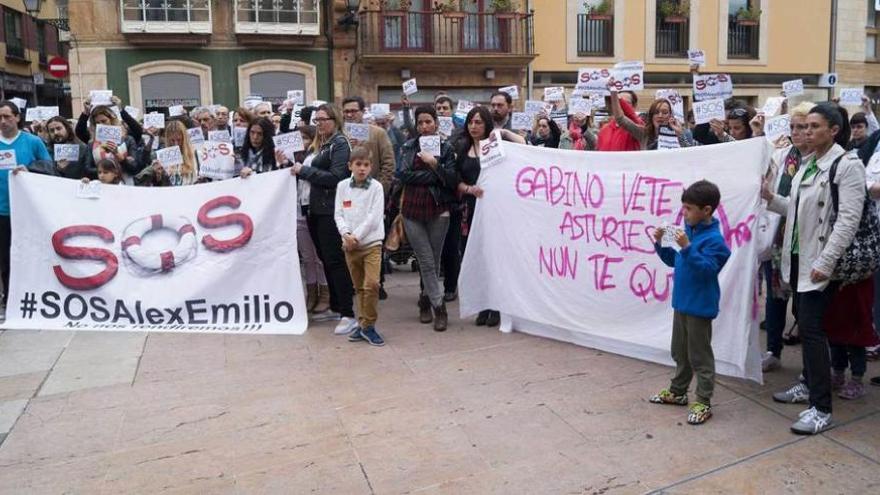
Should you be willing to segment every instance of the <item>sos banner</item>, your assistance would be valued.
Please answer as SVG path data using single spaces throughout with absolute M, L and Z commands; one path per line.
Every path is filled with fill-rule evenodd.
M 102 184 L 92 199 L 76 198 L 79 181 L 26 173 L 10 176 L 13 242 L 11 252 L 11 288 L 5 328 L 26 329 L 302 334 L 307 328 L 307 315 L 302 291 L 295 233 L 296 183 L 286 170 L 249 177 L 193 186 L 158 188 L 142 188 Z
M 756 282 L 758 266 L 756 242 L 757 219 L 761 212 L 760 183 L 771 148 L 765 140 L 753 139 L 729 144 L 664 151 L 621 153 L 577 152 L 519 145 L 497 140 L 481 142 L 481 153 L 495 157 L 493 166 L 482 167 L 478 184 L 485 192 L 476 207 L 459 282 L 462 317 L 490 308 L 502 311 L 502 324 L 509 321 L 514 329 L 649 361 L 672 365 L 670 345 L 673 317 L 671 305 L 675 271 L 661 262 L 653 247 L 653 231 L 659 226 L 683 227 L 680 198 L 685 186 L 704 178 L 719 185 L 722 200 L 714 215 L 733 254 L 720 274 L 721 311 L 714 323 L 712 343 L 718 373 L 761 381 Z

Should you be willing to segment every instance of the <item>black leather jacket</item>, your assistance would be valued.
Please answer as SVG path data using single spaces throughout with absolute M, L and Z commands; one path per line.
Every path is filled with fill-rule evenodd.
M 324 143 L 312 161 L 310 167 L 303 167 L 299 177 L 311 183 L 309 213 L 311 215 L 334 215 L 335 197 L 337 184 L 351 175 L 348 166 L 351 149 L 348 140 L 341 132 L 337 132 L 329 140 Z
M 441 155 L 438 161 L 438 166 L 432 170 L 414 170 L 413 165 L 417 154 L 421 151 L 418 137 L 409 140 L 401 148 L 401 165 L 396 175 L 402 184 L 427 185 L 437 205 L 449 205 L 456 202 L 455 191 L 460 180 L 455 165 L 455 154 L 451 145 L 446 141 L 441 142 Z

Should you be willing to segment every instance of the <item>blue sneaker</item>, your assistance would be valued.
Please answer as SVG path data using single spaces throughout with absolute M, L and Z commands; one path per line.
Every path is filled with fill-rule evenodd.
M 361 328 L 358 326 L 348 334 L 348 342 L 361 342 L 367 340 L 363 336 L 361 332 Z
M 377 346 L 384 346 L 385 344 L 384 339 L 379 335 L 374 326 L 370 326 L 365 329 L 361 330 L 360 333 L 361 337 L 367 341 L 370 345 Z

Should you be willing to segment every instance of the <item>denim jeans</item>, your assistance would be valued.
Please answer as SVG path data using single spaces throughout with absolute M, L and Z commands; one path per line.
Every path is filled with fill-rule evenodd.
M 427 222 L 412 220 L 404 217 L 404 225 L 407 238 L 419 263 L 421 279 L 424 287 L 423 292 L 430 300 L 433 307 L 440 307 L 443 303 L 443 290 L 439 278 L 439 272 L 440 260 L 449 223 L 449 214 L 438 216 Z
M 783 349 L 783 342 L 782 338 L 786 322 L 786 312 L 788 305 L 788 299 L 781 299 L 773 297 L 772 288 L 772 261 L 765 261 L 761 266 L 765 279 L 766 302 L 765 305 L 765 326 L 767 334 L 767 350 L 777 357 L 781 357 L 781 353 Z

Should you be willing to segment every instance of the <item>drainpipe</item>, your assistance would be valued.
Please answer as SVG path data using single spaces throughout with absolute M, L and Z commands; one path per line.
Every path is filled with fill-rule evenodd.
M 329 0 L 324 2 L 326 13 L 324 20 L 325 32 L 328 42 L 328 51 L 327 55 L 328 61 L 328 73 L 330 88 L 330 93 L 328 98 L 328 102 L 335 103 L 334 66 L 334 58 L 335 46 L 333 28 L 334 30 L 334 0 Z M 316 94 L 314 99 L 319 99 Z
M 526 100 L 531 99 L 534 81 L 533 59 L 528 63 L 527 70 L 527 77 Z M 526 12 L 531 14 L 532 10 L 532 0 L 526 0 Z M 534 49 L 534 36 L 533 38 L 534 29 L 530 29 L 529 35 L 531 39 L 532 46 Z M 530 21 L 533 28 L 534 21 L 534 17 L 532 17 Z
M 830 28 L 830 46 L 829 67 L 828 69 L 829 73 L 835 72 L 836 64 L 836 53 L 837 31 L 837 18 L 838 20 L 837 12 L 838 0 L 832 0 L 831 5 Z M 827 89 L 828 93 L 828 100 L 832 100 L 834 88 L 830 87 Z M 838 84 L 839 82 L 839 76 L 838 78 Z

